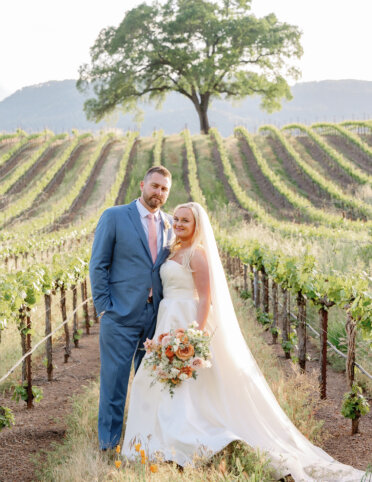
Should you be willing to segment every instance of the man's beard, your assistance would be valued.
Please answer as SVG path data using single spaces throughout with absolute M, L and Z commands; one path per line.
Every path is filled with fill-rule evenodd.
M 146 204 L 153 209 L 158 208 L 160 208 L 164 203 L 158 197 L 154 196 L 149 197 L 144 191 L 143 194 L 143 198 Z M 158 202 L 155 201 L 158 200 Z

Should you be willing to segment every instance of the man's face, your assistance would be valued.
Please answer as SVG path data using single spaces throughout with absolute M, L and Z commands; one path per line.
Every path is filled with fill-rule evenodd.
M 165 204 L 169 195 L 171 184 L 170 178 L 162 176 L 160 173 L 155 172 L 145 181 L 141 181 L 140 186 L 142 194 L 141 199 L 145 204 L 147 208 L 151 211 L 155 211 Z

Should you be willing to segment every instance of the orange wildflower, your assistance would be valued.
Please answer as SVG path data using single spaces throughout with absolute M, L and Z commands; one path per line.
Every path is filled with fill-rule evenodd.
M 117 445 L 116 448 L 116 453 L 118 453 L 119 455 L 120 451 L 120 445 Z
M 121 466 L 122 462 L 120 460 L 116 460 L 115 463 L 115 467 L 119 469 Z
M 141 464 L 145 465 L 144 464 L 146 463 L 147 457 L 145 456 L 144 455 L 141 459 Z
M 138 453 L 140 451 L 141 445 L 142 444 L 138 443 L 136 444 L 135 445 L 135 449 Z
M 183 348 L 179 347 L 175 353 L 177 357 L 178 358 L 183 361 L 185 361 L 192 357 L 194 354 L 194 349 L 193 345 L 187 345 Z
M 157 473 L 158 471 L 158 466 L 155 464 L 151 464 L 150 467 L 150 471 L 153 473 Z
M 140 450 L 140 453 L 141 457 L 145 457 L 145 452 L 142 448 L 142 450 Z

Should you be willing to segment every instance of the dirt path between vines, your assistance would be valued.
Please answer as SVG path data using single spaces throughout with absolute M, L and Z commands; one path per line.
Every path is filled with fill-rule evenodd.
M 45 370 L 42 364 L 34 368 L 35 384 L 43 388 L 45 398 L 31 410 L 27 410 L 23 403 L 17 404 L 10 400 L 10 396 L 0 396 L 0 405 L 5 405 L 13 409 L 16 419 L 16 425 L 11 429 L 4 429 L 0 434 L 0 482 L 29 482 L 34 480 L 34 467 L 31 460 L 41 450 L 51 450 L 53 443 L 62 442 L 66 431 L 65 417 L 71 410 L 71 396 L 82 391 L 85 385 L 98 376 L 99 370 L 98 339 L 99 325 L 94 325 L 89 336 L 84 335 L 80 341 L 80 348 L 72 350 L 72 356 L 67 364 L 63 364 L 63 342 L 55 346 L 54 355 L 55 370 L 53 382 L 47 382 Z M 316 414 L 317 419 L 324 420 L 324 440 L 321 447 L 338 460 L 364 470 L 371 461 L 372 445 L 372 412 L 361 419 L 360 426 L 360 434 L 349 436 L 351 422 L 343 418 L 340 413 L 341 400 L 346 388 L 345 374 L 335 372 L 329 367 L 328 376 L 328 401 L 319 402 Z M 272 348 L 278 358 L 278 362 L 289 377 L 292 371 L 289 361 L 284 358 L 279 344 Z M 313 361 L 307 364 L 307 370 L 317 369 L 316 350 L 311 345 L 309 351 Z M 267 341 L 270 342 L 271 336 L 267 332 Z
M 72 348 L 72 353 L 68 363 L 64 364 L 64 344 L 61 342 L 55 345 L 53 350 L 54 378 L 53 382 L 48 382 L 46 376 L 46 370 L 42 363 L 34 364 L 34 384 L 43 389 L 44 399 L 29 411 L 24 402 L 16 403 L 10 399 L 10 394 L 0 395 L 0 405 L 4 405 L 12 409 L 16 420 L 16 425 L 10 429 L 3 429 L 0 433 L 0 482 L 28 482 L 34 480 L 34 467 L 30 460 L 41 450 L 51 450 L 53 443 L 62 442 L 66 431 L 66 416 L 71 410 L 71 396 L 80 392 L 92 380 L 96 379 L 99 373 L 99 358 L 98 341 L 99 325 L 95 324 L 90 328 L 91 335 L 82 335 L 79 348 Z

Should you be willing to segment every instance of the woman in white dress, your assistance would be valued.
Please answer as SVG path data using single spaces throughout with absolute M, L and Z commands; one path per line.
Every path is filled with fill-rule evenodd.
M 187 380 L 175 388 L 173 398 L 159 382 L 150 386 L 153 379 L 142 362 L 133 380 L 122 454 L 130 460 L 137 456 L 134 444 L 140 442 L 150 459 L 161 453 L 164 459 L 174 461 L 180 465 L 193 464 L 196 456 L 209 457 L 221 450 L 233 440 L 242 440 L 252 447 L 267 452 L 278 478 L 290 473 L 296 481 L 360 481 L 364 473 L 336 461 L 321 449 L 310 443 L 296 428 L 282 410 L 251 354 L 240 331 L 209 219 L 204 209 L 197 203 L 188 203 L 178 206 L 175 211 L 173 228 L 176 236 L 168 259 L 161 267 L 164 297 L 160 304 L 154 338 L 173 329 L 181 328 L 186 329 L 193 321 L 213 335 L 211 343 L 212 367 L 199 371 L 198 378 Z

